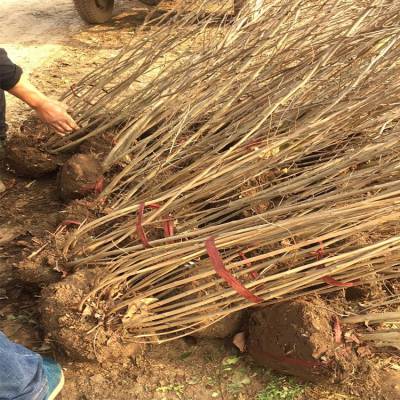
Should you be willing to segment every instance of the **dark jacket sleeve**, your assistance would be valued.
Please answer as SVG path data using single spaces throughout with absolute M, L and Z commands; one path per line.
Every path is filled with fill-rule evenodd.
M 8 57 L 6 51 L 2 48 L 0 48 L 0 89 L 4 90 L 8 90 L 14 87 L 19 81 L 21 77 L 22 73 L 22 69 L 18 66 L 13 63 Z

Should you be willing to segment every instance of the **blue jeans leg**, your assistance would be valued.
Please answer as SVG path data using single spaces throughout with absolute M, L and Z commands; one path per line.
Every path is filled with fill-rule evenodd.
M 4 334 L 0 332 L 0 400 L 41 400 L 45 399 L 48 390 L 47 379 L 44 374 L 42 357 L 38 354 L 33 352 L 22 346 L 11 342 Z

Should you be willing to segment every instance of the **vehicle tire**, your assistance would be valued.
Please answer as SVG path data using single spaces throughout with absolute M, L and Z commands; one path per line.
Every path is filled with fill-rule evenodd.
M 154 6 L 158 5 L 161 1 L 162 0 L 141 0 L 139 1 L 147 5 Z
M 91 24 L 100 24 L 106 22 L 111 19 L 113 11 L 114 5 L 114 0 L 74 0 L 75 7 L 83 20 Z

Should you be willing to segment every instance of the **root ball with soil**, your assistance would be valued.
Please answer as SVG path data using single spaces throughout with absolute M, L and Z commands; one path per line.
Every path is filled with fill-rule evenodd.
M 85 154 L 74 154 L 63 166 L 59 174 L 58 185 L 58 190 L 60 198 L 65 201 L 82 198 L 91 193 L 101 190 L 103 178 L 101 165 L 93 156 Z
M 143 345 L 123 343 L 123 332 L 106 328 L 101 319 L 101 312 L 95 311 L 94 307 L 86 306 L 82 314 L 79 310 L 79 305 L 83 297 L 91 288 L 96 278 L 101 273 L 98 269 L 77 272 L 60 282 L 43 289 L 42 296 L 41 311 L 43 326 L 50 341 L 55 342 L 71 359 L 82 361 L 96 361 L 100 362 L 111 361 L 116 361 L 134 356 L 143 350 Z

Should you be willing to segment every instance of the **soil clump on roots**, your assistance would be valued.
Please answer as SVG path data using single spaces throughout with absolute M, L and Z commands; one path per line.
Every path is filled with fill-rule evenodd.
M 101 161 L 105 159 L 107 155 L 112 151 L 113 145 L 114 135 L 108 131 L 103 133 L 89 138 L 82 143 L 79 148 L 79 152 L 85 154 L 90 155 L 97 159 Z
M 318 299 L 307 300 L 302 299 L 266 307 L 252 313 L 249 322 L 248 329 L 247 348 L 249 353 L 259 364 L 277 371 L 294 375 L 307 380 L 317 381 L 329 371 L 326 361 L 334 359 L 334 340 L 331 323 L 332 315 L 327 311 L 323 302 Z
M 240 311 L 238 312 L 232 313 L 209 326 L 194 333 L 192 336 L 199 338 L 212 338 L 223 339 L 232 336 L 238 332 L 239 332 L 245 321 L 245 311 Z
M 82 198 L 91 193 L 92 192 L 101 192 L 103 183 L 102 166 L 93 156 L 85 154 L 75 154 L 64 164 L 60 172 L 58 180 L 58 192 L 61 199 L 65 201 Z
M 59 155 L 51 154 L 45 150 L 45 144 L 53 134 L 47 126 L 37 119 L 32 118 L 25 121 L 21 127 L 21 131 L 15 134 L 8 139 L 6 145 L 6 156 L 8 164 L 18 176 L 36 178 L 56 171 L 65 159 L 65 155 Z
M 79 305 L 86 293 L 92 289 L 95 279 L 99 274 L 100 270 L 87 270 L 74 273 L 61 282 L 51 285 L 42 291 L 41 313 L 43 326 L 50 340 L 56 342 L 64 351 L 68 357 L 80 361 L 97 361 L 101 363 L 108 361 L 115 362 L 128 357 L 132 357 L 143 351 L 143 345 L 123 343 L 122 332 L 106 328 L 101 321 L 101 315 L 87 304 L 83 312 L 79 312 Z
M 74 225 L 76 226 L 84 222 L 89 222 L 93 220 L 98 216 L 96 212 L 96 204 L 86 199 L 78 199 L 70 201 L 64 210 L 60 212 L 59 219 L 59 224 L 67 226 Z

